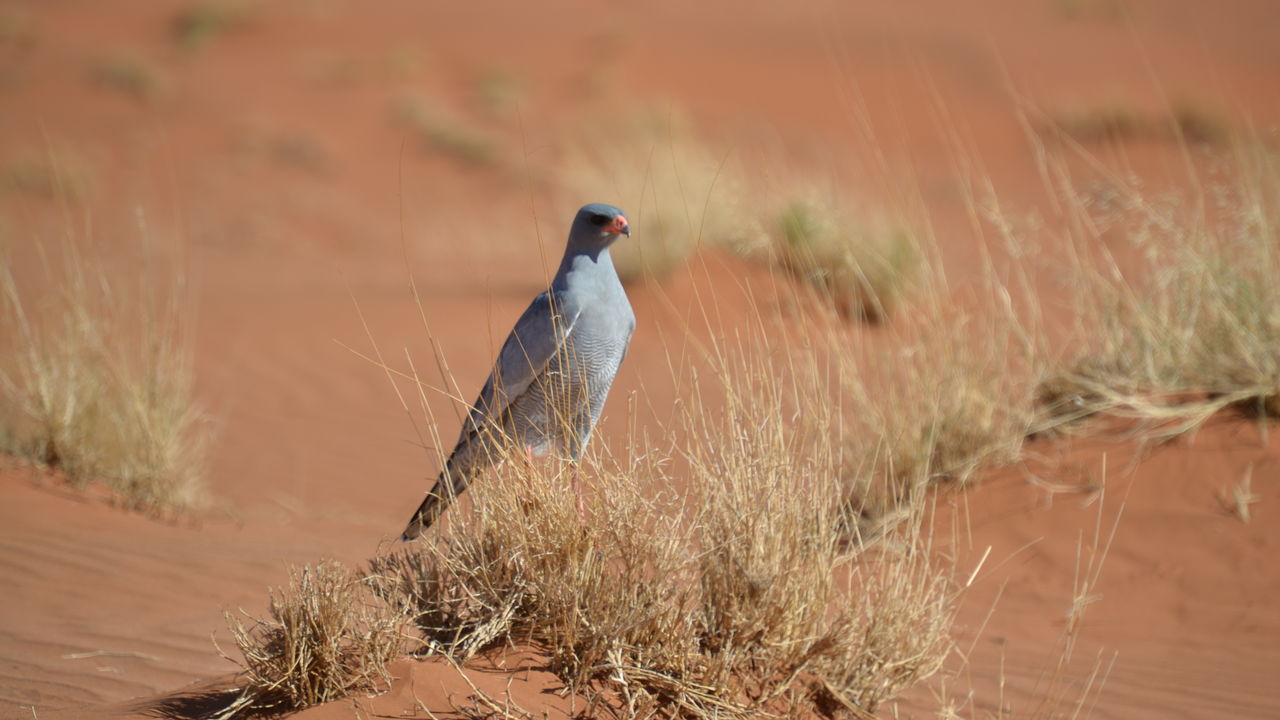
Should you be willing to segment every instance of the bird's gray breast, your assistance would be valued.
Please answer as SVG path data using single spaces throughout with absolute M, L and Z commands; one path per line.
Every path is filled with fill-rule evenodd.
M 578 457 L 601 413 L 610 388 L 627 350 L 635 325 L 634 314 L 619 283 L 617 287 L 590 288 L 593 292 L 567 295 L 563 300 L 567 310 L 576 319 L 560 350 L 549 362 L 546 369 L 513 410 L 524 442 L 535 450 L 545 452 L 553 448 L 571 458 Z

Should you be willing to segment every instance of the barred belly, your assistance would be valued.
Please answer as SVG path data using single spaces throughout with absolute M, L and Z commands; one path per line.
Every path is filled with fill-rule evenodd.
M 580 455 L 600 413 L 619 360 L 610 353 L 592 353 L 576 352 L 571 349 L 557 355 L 530 387 L 510 408 L 508 433 L 513 440 L 531 449 L 536 456 L 555 452 L 564 460 L 576 460 Z

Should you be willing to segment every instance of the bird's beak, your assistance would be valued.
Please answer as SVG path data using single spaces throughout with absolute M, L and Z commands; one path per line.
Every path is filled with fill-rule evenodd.
M 613 221 L 609 229 L 610 232 L 614 234 L 623 234 L 629 237 L 631 233 L 631 229 L 627 220 L 624 216 L 618 215 Z

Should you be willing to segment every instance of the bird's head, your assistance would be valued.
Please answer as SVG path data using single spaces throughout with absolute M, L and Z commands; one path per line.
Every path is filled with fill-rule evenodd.
M 615 206 L 599 203 L 584 205 L 578 212 L 570 230 L 570 243 L 585 247 L 607 247 L 617 241 L 621 235 L 631 236 L 630 224 L 623 212 Z

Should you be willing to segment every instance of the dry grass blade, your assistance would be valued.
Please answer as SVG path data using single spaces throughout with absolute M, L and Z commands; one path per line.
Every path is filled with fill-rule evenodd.
M 1222 492 L 1219 496 L 1219 500 L 1224 510 L 1237 518 L 1244 523 L 1249 523 L 1252 516 L 1251 506 L 1262 501 L 1261 497 L 1253 492 L 1252 483 L 1254 466 L 1251 464 L 1241 479 L 1239 483 L 1231 487 L 1229 492 Z
M 773 231 L 776 259 L 787 270 L 813 287 L 845 317 L 873 323 L 883 322 L 894 312 L 918 270 L 922 254 L 918 239 L 902 224 L 883 219 L 869 219 L 870 215 L 855 216 L 848 203 L 839 201 L 834 190 L 805 192 L 788 202 L 778 215 Z

